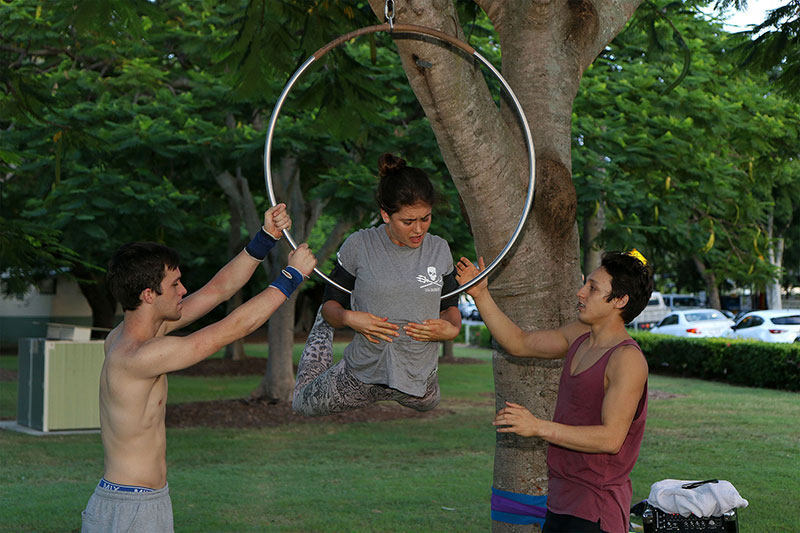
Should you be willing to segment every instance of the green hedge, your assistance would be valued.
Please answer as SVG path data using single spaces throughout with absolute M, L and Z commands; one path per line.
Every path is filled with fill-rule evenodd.
M 492 340 L 491 334 L 486 326 L 479 326 L 477 327 L 472 327 L 470 331 L 470 345 L 479 347 L 492 349 L 493 347 L 491 342 Z M 465 343 L 465 331 L 466 327 L 462 324 L 459 336 L 454 339 L 454 342 L 459 343 Z
M 646 357 L 652 373 L 667 373 L 728 382 L 732 384 L 796 391 L 800 390 L 800 344 L 787 344 L 717 338 L 693 339 L 634 331 L 630 331 L 631 336 L 638 342 Z
M 725 381 L 733 384 L 766 388 L 800 391 L 800 344 L 787 344 L 719 338 L 692 339 L 630 330 L 631 336 L 638 342 L 646 357 L 651 372 L 686 376 L 718 381 Z M 488 328 L 482 326 L 471 330 L 470 337 L 471 345 L 492 349 L 492 338 Z M 456 342 L 464 342 L 464 325 Z

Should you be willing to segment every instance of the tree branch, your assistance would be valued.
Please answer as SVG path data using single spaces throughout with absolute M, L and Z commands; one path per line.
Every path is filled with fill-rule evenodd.
M 582 55 L 583 70 L 589 66 L 600 53 L 622 30 L 643 0 L 593 0 L 594 10 L 597 14 L 597 23 L 598 31 L 593 43 L 588 46 Z

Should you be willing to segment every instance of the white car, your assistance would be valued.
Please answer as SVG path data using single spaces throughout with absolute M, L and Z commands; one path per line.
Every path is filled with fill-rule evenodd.
M 660 321 L 657 326 L 651 329 L 652 333 L 698 338 L 703 337 L 715 337 L 724 336 L 735 323 L 718 310 L 706 308 L 680 310 L 671 312 Z
M 731 329 L 728 337 L 784 343 L 800 342 L 800 309 L 785 309 L 783 310 L 761 310 L 748 312 L 741 317 Z
M 703 304 L 699 298 L 693 295 L 685 294 L 662 294 L 665 303 L 669 308 L 674 310 L 690 308 L 698 308 L 703 307 Z
M 472 297 L 468 294 L 462 293 L 459 297 L 458 307 L 463 320 L 469 320 L 480 321 L 481 317 Z

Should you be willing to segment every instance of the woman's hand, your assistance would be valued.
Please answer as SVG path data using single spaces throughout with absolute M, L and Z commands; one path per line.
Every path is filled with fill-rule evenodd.
M 399 337 L 399 326 L 388 322 L 388 317 L 379 317 L 369 313 L 357 311 L 347 311 L 345 315 L 345 324 L 357 332 L 361 334 L 371 343 L 379 343 L 379 339 L 388 342 L 392 342 L 392 337 Z
M 426 320 L 421 324 L 410 322 L 404 327 L 404 331 L 413 339 L 419 341 L 431 342 L 452 340 L 458 336 L 460 329 L 449 321 L 441 318 L 431 319 Z

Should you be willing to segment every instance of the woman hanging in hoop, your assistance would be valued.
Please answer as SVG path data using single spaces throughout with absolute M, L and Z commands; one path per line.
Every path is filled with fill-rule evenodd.
M 404 159 L 383 153 L 378 162 L 380 178 L 376 198 L 384 224 L 355 232 L 342 245 L 331 278 L 352 292 L 352 296 L 329 285 L 299 363 L 293 401 L 294 411 L 309 416 L 320 416 L 362 407 L 380 400 L 392 400 L 419 411 L 431 410 L 439 404 L 440 396 L 437 375 L 438 341 L 452 340 L 459 334 L 461 322 L 456 295 L 442 301 L 441 296 L 457 289 L 452 258 L 447 241 L 428 233 L 435 197 L 434 188 L 423 170 L 407 166 Z M 350 326 L 357 334 L 346 348 L 342 360 L 333 365 L 333 329 Z

